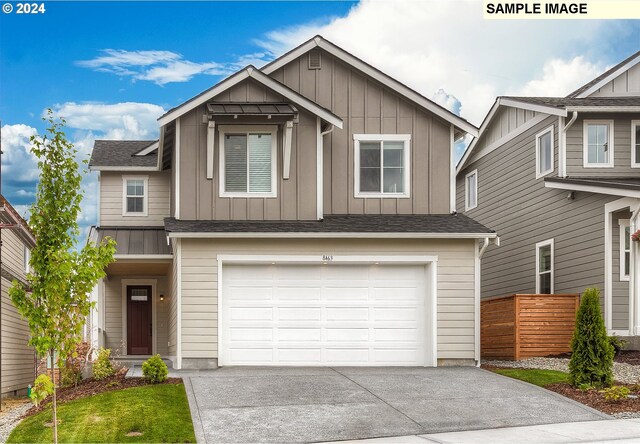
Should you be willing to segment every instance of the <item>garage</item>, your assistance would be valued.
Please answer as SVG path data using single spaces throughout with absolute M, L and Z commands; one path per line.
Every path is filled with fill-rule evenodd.
M 219 261 L 219 272 L 222 276 L 219 297 L 220 328 L 219 333 L 219 365 L 368 366 L 435 366 L 435 286 L 433 282 L 435 263 L 415 258 L 410 262 L 384 262 L 374 259 L 370 261 L 306 261 L 301 259 L 278 262 Z

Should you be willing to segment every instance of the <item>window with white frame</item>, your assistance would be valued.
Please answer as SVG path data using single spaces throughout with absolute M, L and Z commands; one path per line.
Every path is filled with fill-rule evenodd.
M 640 168 L 640 120 L 631 120 L 631 139 L 632 161 L 631 166 L 634 168 Z
M 246 197 L 250 196 L 265 197 L 275 197 L 277 186 L 277 126 L 254 126 L 229 125 L 220 127 L 220 197 Z
M 625 219 L 620 219 L 618 223 L 620 228 L 620 237 L 619 241 L 620 251 L 620 261 L 619 265 L 620 271 L 620 281 L 629 281 L 630 269 L 630 257 L 631 237 L 629 220 Z
M 23 263 L 25 273 L 29 273 L 31 270 L 30 264 L 30 260 L 31 250 L 26 246 L 24 246 L 24 257 L 23 255 L 24 261 L 24 265 Z
M 478 197 L 478 174 L 477 169 L 465 175 L 465 211 L 467 211 L 477 207 Z
M 614 167 L 614 146 L 613 135 L 614 125 L 612 120 L 585 120 L 583 132 L 583 153 L 584 159 L 583 166 L 587 168 L 592 167 Z
M 553 136 L 553 125 L 540 133 L 536 134 L 536 179 L 554 171 L 553 156 L 554 152 L 553 147 L 554 143 Z
M 553 239 L 536 243 L 536 294 L 552 294 L 554 291 L 554 272 L 553 267 L 554 243 Z
M 148 176 L 123 176 L 123 216 L 147 216 L 148 198 Z
M 359 198 L 376 197 L 410 197 L 410 135 L 388 135 L 354 134 L 355 151 L 354 162 L 355 166 L 354 195 Z

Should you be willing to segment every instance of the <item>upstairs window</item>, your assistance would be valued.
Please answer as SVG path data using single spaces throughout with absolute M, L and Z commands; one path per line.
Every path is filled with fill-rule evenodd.
M 631 166 L 634 168 L 640 168 L 640 120 L 632 120 L 631 123 L 631 139 L 632 161 Z
M 276 149 L 277 145 L 276 128 L 271 126 L 265 127 L 223 126 L 221 130 L 220 169 L 220 190 L 221 197 L 275 197 L 277 172 Z
M 410 197 L 410 135 L 382 135 L 354 134 L 355 154 L 354 160 L 355 168 L 354 195 L 359 198 L 376 197 L 392 197 L 401 198 Z
M 630 281 L 630 252 L 631 242 L 630 223 L 628 219 L 619 219 L 620 233 L 620 238 L 619 242 L 620 248 L 620 281 Z
M 133 176 L 123 176 L 123 216 L 147 216 L 147 200 L 148 180 L 148 176 L 131 177 Z
M 613 120 L 584 120 L 583 149 L 584 160 L 583 165 L 586 168 L 601 167 L 609 168 L 614 166 Z
M 553 125 L 542 132 L 536 135 L 536 178 L 539 178 L 553 172 L 554 168 L 553 160 L 554 151 L 553 147 L 554 143 L 553 136 Z
M 554 291 L 553 250 L 554 244 L 553 238 L 536 244 L 536 294 L 552 294 Z
M 478 175 L 477 169 L 465 175 L 465 211 L 468 211 L 477 207 L 478 195 L 477 181 Z

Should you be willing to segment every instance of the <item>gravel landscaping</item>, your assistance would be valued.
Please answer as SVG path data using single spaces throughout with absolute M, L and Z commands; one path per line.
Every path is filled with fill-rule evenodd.
M 31 402 L 25 399 L 26 400 L 15 400 L 3 402 L 3 410 L 0 414 L 0 443 L 6 442 L 11 432 L 21 420 L 23 415 L 31 408 L 32 404 Z
M 537 357 L 515 361 L 489 360 L 482 360 L 482 365 L 501 368 L 525 368 L 534 369 L 555 370 L 564 372 L 568 372 L 568 368 L 569 358 L 547 358 Z M 615 380 L 619 382 L 631 384 L 638 382 L 640 379 L 640 365 L 633 365 L 626 363 L 618 362 L 614 362 L 614 367 L 613 371 Z

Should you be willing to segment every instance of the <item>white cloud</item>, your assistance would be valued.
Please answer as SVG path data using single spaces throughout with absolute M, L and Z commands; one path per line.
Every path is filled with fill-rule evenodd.
M 270 32 L 257 44 L 278 56 L 316 34 L 321 35 L 446 107 L 453 105 L 444 98 L 454 95 L 459 102 L 461 115 L 478 126 L 497 95 L 533 92 L 564 95 L 604 69 L 603 62 L 574 56 L 590 49 L 603 39 L 608 25 L 603 21 L 565 21 L 519 20 L 491 21 L 482 18 L 482 2 L 478 0 L 442 1 L 404 1 L 384 2 L 373 0 L 364 0 L 351 9 L 347 16 L 333 19 L 328 23 L 303 24 Z M 547 87 L 553 83 L 553 89 Z
M 37 160 L 30 150 L 30 137 L 37 134 L 37 130 L 30 126 L 22 124 L 8 125 L 2 126 L 2 172 L 3 184 L 7 184 L 9 187 L 33 184 L 37 180 L 38 176 Z
M 228 75 L 249 64 L 260 66 L 273 57 L 267 52 L 258 52 L 239 56 L 234 62 L 222 63 L 213 61 L 203 62 L 195 62 L 187 60 L 180 54 L 175 52 L 155 50 L 147 51 L 132 51 L 112 49 L 103 49 L 100 56 L 93 59 L 75 62 L 79 66 L 92 69 L 98 71 L 111 73 L 125 77 L 130 77 L 134 80 L 152 81 L 159 85 L 175 82 L 187 82 L 196 75 Z

